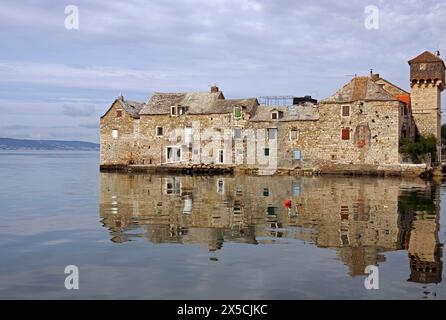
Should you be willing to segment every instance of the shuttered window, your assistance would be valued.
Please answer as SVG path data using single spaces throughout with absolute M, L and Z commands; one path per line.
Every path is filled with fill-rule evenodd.
M 240 118 L 241 116 L 241 109 L 240 107 L 236 107 L 234 110 L 234 117 L 236 118 Z
M 350 140 L 350 128 L 345 128 L 343 129 L 342 130 L 342 140 Z

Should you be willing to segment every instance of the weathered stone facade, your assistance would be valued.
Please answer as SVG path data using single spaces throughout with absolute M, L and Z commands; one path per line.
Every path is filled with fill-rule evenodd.
M 420 134 L 427 137 L 433 134 L 437 139 L 437 161 L 441 161 L 441 93 L 445 87 L 445 65 L 442 59 L 438 56 L 426 51 L 417 57 L 409 61 L 410 69 L 411 93 L 411 102 L 413 113 L 413 117 Z
M 226 167 L 241 171 L 259 174 L 350 171 L 365 172 L 391 171 L 402 172 L 402 159 L 399 153 L 399 145 L 402 138 L 414 139 L 417 129 L 424 135 L 432 132 L 439 138 L 441 121 L 440 106 L 440 93 L 443 87 L 437 70 L 435 82 L 419 84 L 414 77 L 416 73 L 412 72 L 412 95 L 373 73 L 370 77 L 356 77 L 331 96 L 317 104 L 312 100 L 299 100 L 299 105 L 287 106 L 260 106 L 256 98 L 232 100 L 226 99 L 221 91 L 215 86 L 207 93 L 155 93 L 147 103 L 128 102 L 122 96 L 116 100 L 101 120 L 101 168 L 129 167 L 141 169 L 168 168 L 188 168 L 201 164 Z M 418 62 L 411 60 L 414 67 Z

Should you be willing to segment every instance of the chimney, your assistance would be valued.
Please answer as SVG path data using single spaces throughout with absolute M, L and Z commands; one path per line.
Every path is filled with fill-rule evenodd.
M 372 72 L 371 77 L 371 79 L 374 81 L 376 81 L 380 79 L 380 74 L 378 73 L 373 74 Z
M 438 50 L 437 49 L 436 54 L 439 58 L 440 56 L 440 51 Z
M 220 91 L 218 86 L 216 85 L 212 86 L 211 87 L 210 92 L 212 93 L 216 93 Z

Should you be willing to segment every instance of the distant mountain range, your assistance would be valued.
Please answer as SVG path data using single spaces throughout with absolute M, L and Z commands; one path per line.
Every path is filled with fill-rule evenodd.
M 99 150 L 99 145 L 95 143 L 86 142 L 78 141 L 68 141 L 46 140 L 28 140 L 18 139 L 4 138 L 0 138 L 0 150 L 46 150 L 87 151 Z

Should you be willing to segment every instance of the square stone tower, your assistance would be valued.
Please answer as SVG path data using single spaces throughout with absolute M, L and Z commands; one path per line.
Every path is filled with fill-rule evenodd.
M 437 159 L 431 160 L 441 162 L 441 93 L 445 88 L 445 65 L 438 52 L 434 54 L 428 51 L 426 51 L 408 62 L 410 66 L 411 96 L 411 104 L 413 117 L 417 128 L 420 135 L 427 137 L 433 134 L 437 139 Z

